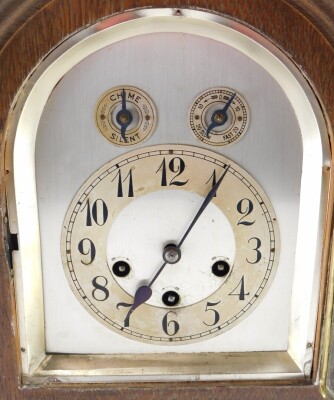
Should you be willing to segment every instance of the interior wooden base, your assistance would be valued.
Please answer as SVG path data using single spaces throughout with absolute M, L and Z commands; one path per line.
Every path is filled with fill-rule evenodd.
M 23 380 L 24 384 L 45 384 L 53 381 L 67 383 L 76 383 L 123 382 L 127 381 L 136 382 L 183 381 L 194 381 L 198 380 L 211 381 L 217 380 L 224 381 L 232 381 L 237 379 L 246 380 L 259 380 L 264 375 L 268 381 L 276 379 L 285 380 L 291 379 L 300 380 L 304 378 L 303 374 L 293 361 L 287 352 L 252 352 L 252 353 L 180 354 L 155 354 L 119 355 L 115 356 L 99 355 L 88 356 L 84 355 L 64 355 L 58 354 L 46 356 L 44 360 L 32 376 L 24 376 Z

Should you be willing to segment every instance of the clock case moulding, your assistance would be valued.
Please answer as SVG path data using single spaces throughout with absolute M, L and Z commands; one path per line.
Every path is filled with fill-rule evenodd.
M 15 198 L 16 210 L 11 207 L 15 201 L 9 201 L 10 233 L 18 233 L 19 243 L 19 252 L 13 252 L 13 258 L 17 292 L 18 315 L 20 331 L 21 347 L 26 350 L 22 356 L 23 373 L 27 380 L 44 376 L 46 368 L 47 375 L 58 374 L 59 369 L 64 370 L 60 375 L 66 376 L 67 365 L 71 364 L 72 357 L 64 356 L 63 368 L 59 367 L 52 373 L 50 367 L 55 356 L 51 356 L 46 364 L 44 358 L 46 353 L 56 353 L 71 352 L 72 348 L 74 353 L 86 353 L 94 355 L 100 352 L 111 353 L 109 362 L 113 365 L 117 365 L 121 356 L 121 364 L 129 361 L 127 353 L 131 354 L 131 343 L 122 346 L 121 341 L 118 345 L 124 353 L 124 357 L 118 354 L 116 349 L 103 347 L 96 350 L 88 345 L 76 348 L 74 343 L 63 347 L 53 344 L 48 331 L 51 320 L 55 320 L 56 308 L 52 312 L 52 319 L 48 316 L 53 307 L 50 302 L 57 302 L 57 309 L 69 308 L 69 303 L 61 302 L 64 295 L 50 297 L 49 292 L 54 292 L 56 288 L 48 287 L 48 282 L 58 282 L 56 292 L 61 287 L 62 277 L 52 274 L 52 271 L 59 270 L 60 260 L 49 266 L 57 257 L 59 243 L 51 237 L 59 237 L 58 227 L 63 217 L 64 210 L 60 213 L 56 207 L 50 216 L 60 214 L 54 219 L 46 220 L 45 212 L 50 215 L 48 207 L 44 208 L 44 198 L 55 199 L 59 190 L 55 187 L 61 184 L 62 197 L 56 201 L 64 203 L 63 197 L 73 197 L 73 187 L 77 187 L 83 176 L 91 173 L 91 168 L 95 169 L 103 159 L 102 149 L 98 147 L 98 141 L 94 147 L 99 154 L 93 168 L 89 164 L 79 175 L 79 179 L 72 180 L 66 185 L 66 179 L 61 179 L 57 184 L 57 177 L 65 174 L 61 168 L 55 176 L 50 174 L 47 180 L 47 187 L 54 185 L 56 192 L 50 192 L 44 189 L 45 179 L 39 170 L 54 169 L 51 155 L 44 157 L 46 161 L 42 162 L 43 154 L 52 149 L 55 155 L 57 143 L 64 143 L 64 148 L 73 149 L 76 142 L 66 144 L 65 138 L 61 136 L 61 131 L 66 128 L 60 126 L 50 137 L 57 137 L 56 143 L 41 144 L 41 130 L 43 138 L 51 132 L 50 124 L 55 125 L 57 121 L 50 121 L 51 111 L 47 111 L 47 103 L 52 102 L 53 88 L 57 85 L 54 91 L 61 87 L 60 79 L 82 61 L 111 44 L 115 47 L 118 42 L 124 46 L 125 41 L 134 36 L 148 40 L 146 35 L 153 35 L 161 32 L 179 32 L 184 35 L 195 34 L 197 29 L 201 28 L 201 37 L 218 41 L 234 46 L 249 57 L 253 58 L 276 79 L 283 88 L 291 102 L 299 124 L 303 140 L 303 159 L 302 163 L 303 173 L 301 178 L 300 199 L 300 206 L 299 211 L 294 208 L 294 214 L 299 213 L 299 220 L 296 249 L 289 252 L 284 253 L 285 257 L 290 260 L 296 257 L 290 310 L 282 308 L 275 312 L 290 315 L 289 336 L 285 362 L 275 360 L 276 357 L 282 357 L 286 345 L 282 345 L 274 352 L 276 343 L 264 345 L 265 339 L 261 340 L 259 359 L 264 357 L 263 351 L 272 351 L 272 369 L 263 361 L 254 361 L 253 357 L 258 350 L 255 343 L 258 335 L 253 338 L 254 345 L 238 353 L 238 361 L 235 366 L 231 361 L 223 363 L 216 373 L 212 372 L 211 365 L 218 363 L 222 356 L 221 352 L 234 352 L 240 348 L 242 337 L 238 339 L 237 345 L 232 343 L 230 347 L 220 349 L 219 344 L 211 342 L 213 347 L 203 347 L 202 343 L 196 344 L 196 348 L 192 348 L 189 344 L 186 349 L 182 349 L 175 364 L 165 371 L 161 361 L 164 356 L 168 359 L 169 355 L 162 355 L 160 349 L 151 349 L 152 356 L 144 355 L 142 365 L 140 355 L 136 355 L 139 371 L 129 362 L 129 367 L 134 368 L 134 372 L 129 375 L 119 367 L 114 370 L 106 367 L 94 373 L 94 379 L 109 380 L 149 380 L 172 379 L 183 380 L 194 379 L 199 372 L 192 372 L 191 363 L 188 370 L 182 370 L 176 375 L 178 362 L 182 361 L 186 354 L 192 351 L 202 353 L 215 349 L 217 361 L 211 361 L 209 371 L 202 370 L 201 375 L 203 380 L 222 379 L 233 379 L 237 376 L 241 379 L 253 379 L 262 377 L 266 379 L 288 378 L 309 375 L 311 359 L 310 351 L 306 350 L 309 343 L 313 343 L 314 317 L 315 307 L 317 303 L 317 295 L 315 294 L 318 290 L 319 269 L 314 269 L 313 263 L 308 260 L 318 259 L 315 263 L 319 264 L 320 252 L 321 247 L 316 245 L 318 240 L 322 240 L 322 233 L 323 229 L 322 222 L 324 210 L 319 213 L 310 213 L 310 203 L 317 211 L 319 202 L 324 202 L 327 195 L 326 174 L 322 183 L 321 171 L 323 167 L 328 175 L 329 165 L 326 144 L 326 138 L 323 134 L 325 128 L 315 101 L 305 85 L 301 91 L 300 87 L 302 80 L 297 80 L 293 75 L 288 73 L 285 68 L 281 68 L 281 61 L 277 62 L 275 57 L 279 57 L 278 53 L 268 44 L 270 51 L 274 52 L 274 57 L 269 58 L 268 53 L 259 46 L 252 48 L 243 35 L 246 31 L 244 28 L 228 21 L 217 17 L 213 22 L 206 20 L 214 18 L 209 14 L 185 10 L 174 15 L 173 11 L 166 9 L 157 9 L 125 14 L 122 23 L 118 24 L 117 17 L 109 19 L 95 25 L 90 29 L 84 30 L 64 43 L 65 48 L 60 46 L 46 58 L 40 69 L 35 72 L 29 80 L 27 85 L 34 85 L 26 99 L 18 98 L 18 109 L 21 110 L 21 101 L 25 101 L 16 124 L 12 125 L 16 131 L 13 152 L 13 165 L 7 164 L 6 169 L 14 171 L 13 180 L 14 187 L 12 192 L 8 186 L 8 198 Z M 254 150 L 251 143 L 248 145 L 247 152 L 255 151 L 251 161 L 255 159 L 261 149 L 257 143 L 266 139 L 255 139 L 255 133 L 250 133 L 247 138 L 253 138 Z M 174 137 L 168 136 L 168 132 L 164 132 L 160 140 L 173 143 L 177 139 L 183 144 L 187 144 L 190 136 Z M 90 140 L 90 136 L 84 137 L 76 123 L 66 134 L 66 138 L 76 137 L 73 132 L 77 131 L 83 141 Z M 81 365 L 80 372 L 75 373 L 79 380 L 89 380 L 93 379 L 87 376 L 89 367 Z M 68 160 L 61 155 L 66 153 L 61 149 L 61 153 L 56 155 L 55 161 L 57 166 L 67 165 Z M 292 184 L 288 181 L 281 182 L 275 172 L 277 181 L 276 185 L 280 193 L 284 192 L 285 188 Z M 284 222 L 287 218 L 277 200 L 277 212 L 281 212 L 280 227 L 283 233 Z M 297 148 L 293 153 L 296 164 L 291 166 L 288 176 L 292 176 L 292 168 L 298 169 L 299 157 Z M 142 378 L 140 371 L 149 360 L 152 367 L 152 372 L 147 371 Z M 75 165 L 82 165 L 86 157 L 76 158 L 73 154 L 70 161 Z M 253 161 L 248 167 L 257 177 L 260 172 Z M 181 124 L 182 128 L 174 127 L 169 128 L 169 131 L 174 132 L 178 131 L 187 132 L 187 127 Z M 116 156 L 116 149 L 112 148 L 107 152 L 107 160 Z M 60 325 L 66 324 L 70 329 L 72 318 L 66 322 L 62 311 Z M 279 144 L 272 145 L 273 149 L 268 146 L 263 151 L 279 151 Z M 262 130 L 268 138 L 269 132 L 275 129 L 271 123 L 270 126 Z M 286 132 L 297 129 L 293 124 L 282 128 Z M 235 152 L 234 157 L 246 162 L 242 153 Z M 52 235 L 45 229 L 45 225 L 58 226 L 53 228 Z M 162 121 L 164 108 L 169 110 L 171 106 L 160 107 L 160 117 Z M 281 130 L 271 137 L 273 144 L 276 137 L 282 136 Z M 76 365 L 80 359 L 86 365 L 89 360 L 76 356 Z M 195 361 L 198 353 L 193 353 L 192 358 L 195 365 L 201 362 Z M 295 229 L 291 219 L 289 219 L 289 231 Z M 286 229 L 282 239 L 286 247 L 287 234 Z M 289 65 L 287 60 L 282 60 L 293 72 L 293 64 Z M 73 105 L 73 116 L 76 109 L 74 104 L 67 104 L 67 110 Z M 101 342 L 103 338 L 96 335 L 94 342 Z M 98 303 L 93 308 L 92 316 L 95 316 Z M 56 338 L 57 343 L 60 335 L 64 335 L 62 328 Z M 293 277 L 284 274 L 282 279 L 290 279 Z M 293 146 L 292 137 L 288 137 L 284 140 L 290 140 L 290 145 Z M 57 248 L 49 252 L 53 242 Z M 308 304 L 313 304 L 312 311 L 308 311 Z M 84 104 L 78 104 L 79 109 L 86 108 Z M 274 337 L 274 332 L 269 332 L 265 335 Z M 64 102 L 68 96 L 65 92 L 62 97 Z M 57 355 L 58 364 L 61 364 L 61 356 Z M 72 308 L 70 312 L 77 314 L 76 308 Z M 79 330 L 84 331 L 87 329 L 84 324 Z M 157 132 L 150 142 L 159 137 Z M 250 30 L 247 35 L 256 38 Z M 65 120 L 69 122 L 72 116 L 66 116 Z M 100 271 L 95 273 L 104 276 L 105 272 Z M 106 194 L 99 194 L 98 197 L 105 198 Z M 268 370 L 268 375 L 263 375 L 263 370 Z M 290 293 L 284 293 L 283 298 L 288 297 Z M 130 301 L 120 297 L 118 301 Z M 232 335 L 238 335 L 236 327 Z M 260 45 L 265 46 L 259 36 Z M 305 94 L 309 95 L 310 100 L 306 100 Z M 105 87 L 105 80 L 102 80 L 102 87 Z M 83 149 L 75 154 L 85 153 Z M 296 363 L 298 367 L 294 368 L 292 361 Z M 94 132 L 94 128 L 90 127 L 89 132 Z M 98 76 L 104 76 L 104 72 L 100 72 Z M 41 369 L 36 370 L 37 365 L 41 365 Z M 71 258 L 74 267 L 74 254 Z M 281 299 L 277 298 L 278 303 L 283 303 Z M 160 335 L 158 329 L 154 336 Z M 35 192 L 35 186 L 37 186 L 37 198 Z M 69 226 L 69 222 L 64 222 L 65 226 Z M 293 235 L 288 241 L 294 241 Z M 137 335 L 141 332 L 135 332 L 131 335 Z M 97 97 L 97 92 L 90 97 Z M 272 190 L 267 183 L 267 190 Z M 81 303 L 86 307 L 86 300 Z M 287 112 L 284 117 L 289 120 Z M 103 254 L 102 249 L 96 253 Z M 92 135 L 99 140 L 100 136 Z M 293 270 L 289 263 L 289 271 Z M 72 290 L 76 291 L 76 283 Z M 48 344 L 44 350 L 44 342 Z M 262 313 L 258 324 L 263 318 Z M 166 348 L 163 352 L 170 353 Z M 63 261 L 68 258 L 63 255 Z M 117 310 L 116 315 L 122 315 Z M 66 378 L 75 381 L 76 378 Z M 49 241 L 43 237 L 50 237 Z M 78 278 L 79 270 L 75 274 Z M 270 290 L 266 284 L 266 291 Z M 267 181 L 274 178 L 270 176 Z M 172 282 L 164 284 L 169 286 Z M 259 367 L 264 363 L 264 368 Z M 144 85 L 145 81 L 138 85 Z M 259 84 L 256 88 L 259 92 Z M 159 93 L 155 93 L 156 99 Z M 88 231 L 85 235 L 91 235 Z M 46 315 L 44 319 L 43 309 Z M 107 343 L 110 339 L 104 339 Z M 250 99 L 252 104 L 255 100 Z M 193 97 L 194 93 L 188 96 Z M 261 178 L 266 182 L 265 177 Z M 62 243 L 65 240 L 63 235 Z M 305 306 L 298 306 L 305 303 Z M 99 356 L 95 355 L 94 360 Z M 256 75 L 254 70 L 254 80 Z M 254 115 L 257 110 L 253 110 Z M 12 120 L 16 119 L 16 114 Z M 101 141 L 103 146 L 105 141 Z M 132 290 L 127 290 L 130 294 Z M 57 326 L 52 325 L 57 330 Z M 278 355 L 277 351 L 282 351 Z M 287 336 L 287 330 L 284 331 Z M 306 265 L 310 266 L 305 269 Z M 279 271 L 283 268 L 283 264 Z
M 88 359 L 82 364 L 80 357 L 73 356 L 62 358 L 61 354 L 56 356 L 47 356 L 44 360 L 45 362 L 39 370 L 40 376 L 36 379 L 30 380 L 34 383 L 44 384 L 47 382 L 57 381 L 59 376 L 59 381 L 63 380 L 60 375 L 72 375 L 66 372 L 66 365 L 72 365 L 71 369 L 75 366 L 76 371 L 82 368 L 87 371 L 87 369 L 91 369 L 90 363 Z M 319 318 L 318 322 L 317 345 L 314 360 L 312 380 L 317 382 L 317 376 L 316 376 L 318 357 L 317 350 L 320 344 L 320 334 L 322 323 L 321 318 Z M 327 264 L 327 258 L 326 254 L 329 253 L 329 234 L 331 226 L 327 223 L 327 233 L 326 235 L 327 239 L 324 243 L 324 264 Z M 96 366 L 95 362 L 100 363 L 100 368 L 104 371 L 106 367 L 105 360 L 108 364 L 108 357 L 100 357 L 98 360 L 94 360 L 94 365 Z M 198 365 L 202 367 L 193 370 L 197 373 L 203 372 L 201 356 L 197 360 Z M 330 320 L 331 305 L 328 301 L 327 314 L 327 321 Z M 325 293 L 325 282 L 326 270 L 323 273 L 323 284 L 321 293 Z M 330 336 L 330 330 L 329 326 L 325 324 L 325 335 L 322 337 Z M 264 363 L 263 359 L 270 356 L 269 354 L 263 355 L 265 354 L 259 355 L 257 354 L 253 357 L 260 357 Z M 328 132 L 330 132 L 330 115 L 324 114 L 327 118 L 328 128 Z M 15 249 L 15 236 L 12 236 L 11 244 Z M 214 356 L 210 363 L 212 367 L 217 361 Z M 146 361 L 152 363 L 156 359 L 149 357 Z M 329 287 L 327 296 L 330 300 L 331 287 Z M 29 88 L 30 82 L 24 87 L 23 92 Z M 9 136 L 7 139 L 7 144 L 14 138 Z M 331 204 L 329 204 L 329 215 L 331 215 Z M 232 355 L 226 355 L 227 359 L 234 356 Z M 322 307 L 322 301 L 320 298 L 320 307 Z M 327 265 L 324 265 L 324 270 L 327 269 Z M 7 126 L 9 126 L 12 121 L 9 121 Z M 139 362 L 139 367 L 142 367 L 141 362 Z M 209 369 L 208 373 L 214 372 Z M 330 179 L 328 174 L 326 179 Z M 193 359 L 188 361 L 193 363 Z M 121 365 L 124 360 L 121 360 L 120 366 Z M 29 377 L 26 381 L 29 382 Z M 10 127 L 8 131 L 10 133 Z M 280 358 L 283 355 L 279 355 Z M 324 377 L 320 378 L 324 380 Z M 65 367 L 65 373 L 64 370 L 64 365 Z M 57 373 L 53 372 L 57 371 Z

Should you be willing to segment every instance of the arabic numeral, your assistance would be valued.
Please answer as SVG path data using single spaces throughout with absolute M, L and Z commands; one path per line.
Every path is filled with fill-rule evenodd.
M 178 322 L 174 320 L 169 320 L 170 313 L 171 314 L 177 315 L 176 314 L 174 311 L 168 311 L 163 318 L 162 323 L 162 327 L 165 333 L 169 336 L 174 336 L 179 331 L 180 327 Z
M 211 182 L 209 181 L 212 181 L 211 188 L 213 188 L 217 182 L 216 170 L 214 168 L 214 170 L 210 177 L 206 183 L 207 184 Z M 217 193 L 215 193 L 214 196 L 215 198 L 217 195 Z
M 244 220 L 253 212 L 254 206 L 251 200 L 247 198 L 244 198 L 237 203 L 237 210 L 239 214 L 243 215 L 239 220 L 237 224 L 238 225 L 243 225 L 248 226 L 252 225 L 256 222 L 254 221 Z
M 123 179 L 121 170 L 120 169 L 112 180 L 112 182 L 116 180 L 117 180 L 117 197 L 125 197 L 124 192 L 123 184 L 127 181 L 128 181 L 127 193 L 127 197 L 134 197 L 133 179 L 132 170 L 130 169 L 128 173 L 124 179 Z
M 79 252 L 84 256 L 88 256 L 81 260 L 81 263 L 85 265 L 89 265 L 94 261 L 96 254 L 96 249 L 94 244 L 91 239 L 85 238 L 79 242 L 78 247 Z
M 260 250 L 261 244 L 262 244 L 260 239 L 255 237 L 253 237 L 248 240 L 248 243 L 256 241 L 255 242 L 255 247 L 253 247 L 253 251 L 255 252 L 255 260 L 253 261 L 251 261 L 247 258 L 246 257 L 247 262 L 251 264 L 255 264 L 259 262 L 261 260 L 262 256 L 262 254 Z
M 245 291 L 245 282 L 244 277 L 243 275 L 240 281 L 236 287 L 229 293 L 229 295 L 238 296 L 239 298 L 239 300 L 245 300 L 245 296 L 247 296 L 249 295 L 249 291 L 247 294 Z
M 208 323 L 204 321 L 203 322 L 205 325 L 210 326 L 216 325 L 219 322 L 220 318 L 218 311 L 213 308 L 212 308 L 220 303 L 220 301 L 214 303 L 212 302 L 207 302 L 205 310 L 205 312 L 209 312 L 211 313 L 213 317 L 213 321 L 212 323 Z
M 164 158 L 158 169 L 155 173 L 161 172 L 161 186 L 169 186 L 173 185 L 177 186 L 181 186 L 185 185 L 188 181 L 189 180 L 183 181 L 178 180 L 175 178 L 177 178 L 184 172 L 186 167 L 185 163 L 183 159 L 179 157 L 174 157 L 169 161 L 168 166 L 168 172 L 167 169 L 167 165 L 166 158 Z M 172 173 L 176 175 L 173 178 L 169 179 L 167 175 L 169 174 Z
M 109 292 L 107 288 L 106 287 L 108 284 L 108 279 L 103 276 L 96 276 L 92 281 L 94 288 L 92 292 L 92 295 L 95 300 L 100 301 L 105 301 L 109 296 Z
M 101 199 L 97 199 L 91 207 L 90 202 L 88 198 L 87 201 L 81 210 L 82 213 L 85 209 L 86 211 L 86 226 L 91 226 L 93 225 L 92 221 L 94 221 L 96 225 L 101 226 L 102 226 L 106 223 L 108 216 L 108 209 L 106 203 Z

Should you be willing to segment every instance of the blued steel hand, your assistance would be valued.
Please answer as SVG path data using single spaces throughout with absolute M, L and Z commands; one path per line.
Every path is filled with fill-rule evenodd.
M 130 316 L 134 310 L 147 301 L 151 297 L 152 293 L 151 287 L 155 281 L 164 269 L 168 262 L 165 261 L 155 275 L 151 281 L 148 285 L 144 285 L 138 288 L 135 294 L 134 302 L 127 314 L 127 315 L 124 321 L 124 326 L 128 328 L 129 324 Z M 211 189 L 205 198 L 200 208 L 177 246 L 179 250 L 183 243 L 193 228 L 197 221 L 204 211 L 215 195 L 227 172 L 230 166 L 225 166 L 225 170 L 219 179 L 216 183 Z
M 227 111 L 234 99 L 236 95 L 236 93 L 234 93 L 229 99 L 223 108 L 224 109 L 214 111 L 211 117 L 211 123 L 208 127 L 206 133 L 207 138 L 210 138 L 209 133 L 216 127 L 224 125 L 227 121 L 228 120 Z
M 126 93 L 124 89 L 123 89 L 121 94 L 122 100 L 122 106 L 121 110 L 117 113 L 116 118 L 117 123 L 120 125 L 121 129 L 121 136 L 125 143 L 127 140 L 125 134 L 127 129 L 132 122 L 133 118 L 132 113 L 127 109 L 126 104 Z

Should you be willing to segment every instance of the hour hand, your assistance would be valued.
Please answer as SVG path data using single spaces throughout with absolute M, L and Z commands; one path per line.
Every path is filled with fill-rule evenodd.
M 124 325 L 125 327 L 129 327 L 130 316 L 135 309 L 144 303 L 150 298 L 152 294 L 152 290 L 150 286 L 140 286 L 135 293 L 134 302 L 128 312 L 124 321 Z

